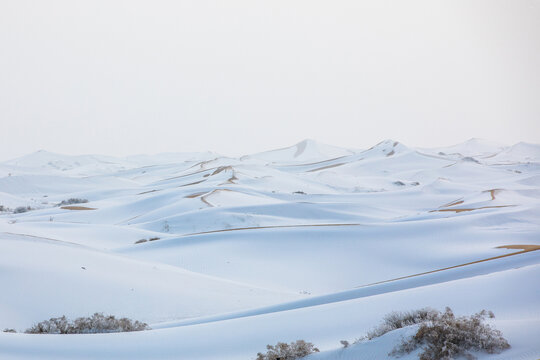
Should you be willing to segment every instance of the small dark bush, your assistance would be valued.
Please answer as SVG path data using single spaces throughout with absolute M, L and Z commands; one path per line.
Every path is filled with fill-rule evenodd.
M 503 337 L 501 332 L 484 323 L 485 318 L 494 318 L 493 313 L 483 310 L 469 317 L 455 317 L 451 309 L 447 307 L 444 313 L 438 312 L 420 324 L 418 331 L 413 337 L 405 340 L 388 355 L 397 356 L 409 353 L 422 346 L 424 351 L 419 355 L 419 360 L 449 360 L 461 357 L 468 359 L 477 359 L 468 351 L 483 351 L 491 354 L 498 353 L 510 347 L 509 343 Z
M 16 207 L 13 212 L 13 213 L 17 214 L 20 213 L 24 213 L 28 211 L 35 210 L 32 207 L 28 206 L 19 206 L 21 207 Z
M 88 203 L 87 202 L 89 201 L 87 199 L 77 198 L 70 198 L 66 200 L 63 200 L 55 206 L 73 205 L 72 204 Z
M 298 340 L 295 342 L 291 342 L 290 344 L 279 342 L 274 346 L 267 345 L 267 350 L 266 354 L 258 353 L 256 360 L 293 360 L 302 358 L 308 355 L 319 351 L 312 343 L 306 342 L 303 340 Z
M 34 334 L 79 334 L 100 333 L 123 332 L 138 331 L 150 329 L 146 323 L 131 320 L 127 318 L 122 318 L 118 319 L 111 315 L 104 315 L 101 313 L 96 313 L 91 317 L 79 317 L 72 322 L 64 316 L 43 321 L 26 330 L 25 333 Z
M 7 328 L 3 330 L 3 332 L 8 333 L 16 333 L 16 330 L 14 329 Z
M 155 241 L 161 239 L 158 237 L 151 237 L 153 238 L 145 239 L 141 239 L 136 241 L 135 244 L 138 244 L 143 243 L 149 241 Z

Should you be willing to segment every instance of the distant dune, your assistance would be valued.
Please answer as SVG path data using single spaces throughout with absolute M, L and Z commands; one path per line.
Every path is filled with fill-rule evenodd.
M 431 307 L 441 310 L 450 305 L 457 315 L 469 315 L 482 309 L 493 310 L 497 318 L 488 321 L 503 333 L 513 347 L 499 354 L 477 356 L 481 359 L 537 359 L 540 352 L 540 293 L 535 285 L 540 276 L 540 145 L 521 143 L 509 147 L 476 138 L 451 147 L 419 149 L 389 138 L 367 149 L 347 149 L 307 140 L 286 148 L 234 158 L 208 152 L 181 154 L 140 155 L 121 158 L 97 155 L 70 156 L 40 151 L 0 164 L 0 328 L 18 330 L 18 333 L 0 332 L 0 359 L 117 359 L 253 359 L 266 345 L 303 339 L 313 342 L 322 352 L 305 359 L 386 359 L 392 348 L 413 328 L 398 329 L 379 338 L 341 348 L 340 340 L 354 341 L 373 328 L 389 312 Z M 154 330 L 126 334 L 78 335 L 32 335 L 20 333 L 39 321 L 63 315 L 74 318 L 99 312 L 124 316 L 149 323 Z M 410 360 L 417 358 L 417 352 L 400 358 Z M 87 198 L 85 204 L 64 201 Z

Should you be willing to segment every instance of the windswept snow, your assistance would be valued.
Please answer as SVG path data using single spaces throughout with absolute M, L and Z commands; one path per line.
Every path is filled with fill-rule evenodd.
M 383 359 L 411 328 L 392 332 L 378 339 L 341 349 L 339 340 L 353 341 L 378 324 L 387 312 L 431 306 L 440 309 L 450 305 L 458 316 L 488 308 L 497 315 L 492 324 L 503 331 L 513 348 L 497 355 L 479 358 L 536 360 L 540 355 L 540 292 L 535 284 L 540 277 L 540 145 L 522 143 L 506 146 L 472 138 L 463 144 L 437 149 L 416 149 L 394 140 L 385 140 L 366 150 L 346 149 L 306 140 L 288 148 L 234 158 L 208 153 L 140 155 L 123 158 L 95 155 L 68 156 L 42 151 L 0 164 L 0 252 L 0 327 L 22 330 L 41 320 L 63 315 L 74 317 L 103 312 L 149 322 L 154 330 L 136 333 L 62 336 L 0 333 L 0 359 L 128 358 L 133 359 L 251 359 L 268 344 L 305 338 L 324 351 L 307 359 Z M 88 199 L 88 203 L 57 206 L 61 201 L 71 198 Z M 14 214 L 16 207 L 32 207 L 30 211 Z M 402 358 L 415 359 L 415 352 Z

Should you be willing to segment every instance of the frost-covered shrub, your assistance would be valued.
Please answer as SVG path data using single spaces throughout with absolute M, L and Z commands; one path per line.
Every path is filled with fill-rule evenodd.
M 266 354 L 258 353 L 256 360 L 293 360 L 302 358 L 308 355 L 319 351 L 312 343 L 306 342 L 303 340 L 298 340 L 295 342 L 291 342 L 290 344 L 279 342 L 274 346 L 267 345 L 267 350 Z
M 432 317 L 421 323 L 416 334 L 412 337 L 405 340 L 388 355 L 397 356 L 409 353 L 422 346 L 424 351 L 419 355 L 420 360 L 449 360 L 461 357 L 468 359 L 476 359 L 469 351 L 483 351 L 491 354 L 500 352 L 510 347 L 509 343 L 503 337 L 501 332 L 484 323 L 485 318 L 494 318 L 493 312 L 483 310 L 469 317 L 455 317 L 451 309 L 447 307 L 444 313 L 438 312 Z
M 69 330 L 69 323 L 68 319 L 64 316 L 56 318 L 48 319 L 50 320 L 43 321 L 26 330 L 25 332 L 35 334 L 41 333 L 58 334 L 67 334 Z
M 28 206 L 19 206 L 21 207 L 16 207 L 13 212 L 13 213 L 17 214 L 19 213 L 23 213 L 31 210 L 35 210 L 32 207 Z
M 391 331 L 408 326 L 421 323 L 430 320 L 435 319 L 439 312 L 430 308 L 423 308 L 418 310 L 401 312 L 393 312 L 388 314 L 383 318 L 383 322 L 373 330 L 367 333 L 366 337 L 369 341 L 374 338 L 379 337 Z
M 72 322 L 64 316 L 43 321 L 26 330 L 25 333 L 36 334 L 79 334 L 100 333 L 123 332 L 138 331 L 150 329 L 146 323 L 131 320 L 127 318 L 122 318 L 118 319 L 111 315 L 104 315 L 101 313 L 96 313 L 90 317 L 79 317 Z
M 77 198 L 70 198 L 66 200 L 62 200 L 57 206 L 71 205 L 74 204 L 87 203 L 88 201 L 87 199 Z
M 7 328 L 3 330 L 3 332 L 8 333 L 16 333 L 16 330 L 15 329 Z

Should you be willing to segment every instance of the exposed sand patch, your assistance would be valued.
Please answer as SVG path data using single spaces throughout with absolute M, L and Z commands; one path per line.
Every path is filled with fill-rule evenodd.
M 528 252 L 540 250 L 540 245 L 505 245 L 496 247 L 497 249 L 501 248 L 510 249 L 521 249 L 521 251 L 511 253 L 488 258 L 470 262 L 466 263 L 429 271 L 411 275 L 396 278 L 377 282 L 359 286 L 357 288 L 380 284 L 400 280 L 415 277 L 447 270 L 466 266 L 493 260 L 526 253 Z
M 499 246 L 495 248 L 508 249 L 518 249 L 525 250 L 522 252 L 527 252 L 531 251 L 540 250 L 540 245 L 502 245 L 504 246 Z
M 93 208 L 81 206 L 62 206 L 61 209 L 72 210 L 95 210 L 98 208 Z
M 239 180 L 238 179 L 234 174 L 233 172 L 233 176 L 229 178 L 226 182 L 219 184 L 219 186 L 220 186 L 228 184 L 236 184 L 235 181 L 235 180 Z
M 464 200 L 456 200 L 454 201 L 449 203 L 442 206 L 441 206 L 442 208 L 449 207 L 462 204 L 464 203 Z
M 207 180 L 205 179 L 198 181 L 186 184 L 184 184 L 177 187 L 183 187 L 193 185 L 199 184 Z
M 147 191 L 136 194 L 139 195 L 146 194 L 159 191 L 161 190 L 157 190 L 155 189 L 153 190 Z
M 220 173 L 220 172 L 229 170 L 234 172 L 234 168 L 231 166 L 221 166 L 217 168 L 211 175 L 215 175 Z
M 482 192 L 486 193 L 484 192 L 489 192 L 491 196 L 491 200 L 495 200 L 496 198 L 496 196 L 495 195 L 501 191 L 503 190 L 501 189 L 492 189 L 488 190 Z
M 207 201 L 205 197 L 203 195 L 200 199 L 202 202 L 211 207 L 214 207 L 214 205 Z
M 195 198 L 200 196 L 206 194 L 206 192 L 198 192 L 200 193 L 196 193 L 189 195 L 185 196 L 185 198 Z
M 470 208 L 450 209 L 444 209 L 432 210 L 429 212 L 453 212 L 458 213 L 484 209 L 491 208 L 496 208 L 513 207 L 518 205 L 499 205 L 497 206 L 487 206 L 475 208 Z
M 211 196 L 211 195 L 221 191 L 226 191 L 233 192 L 233 190 L 227 189 L 216 189 L 206 194 L 200 198 L 202 202 L 203 202 L 211 207 L 215 207 L 214 205 L 207 200 L 207 197 Z
M 329 165 L 314 169 L 310 170 L 308 170 L 308 172 L 312 172 L 319 171 L 336 167 L 344 165 L 344 163 L 339 163 L 335 164 Z

